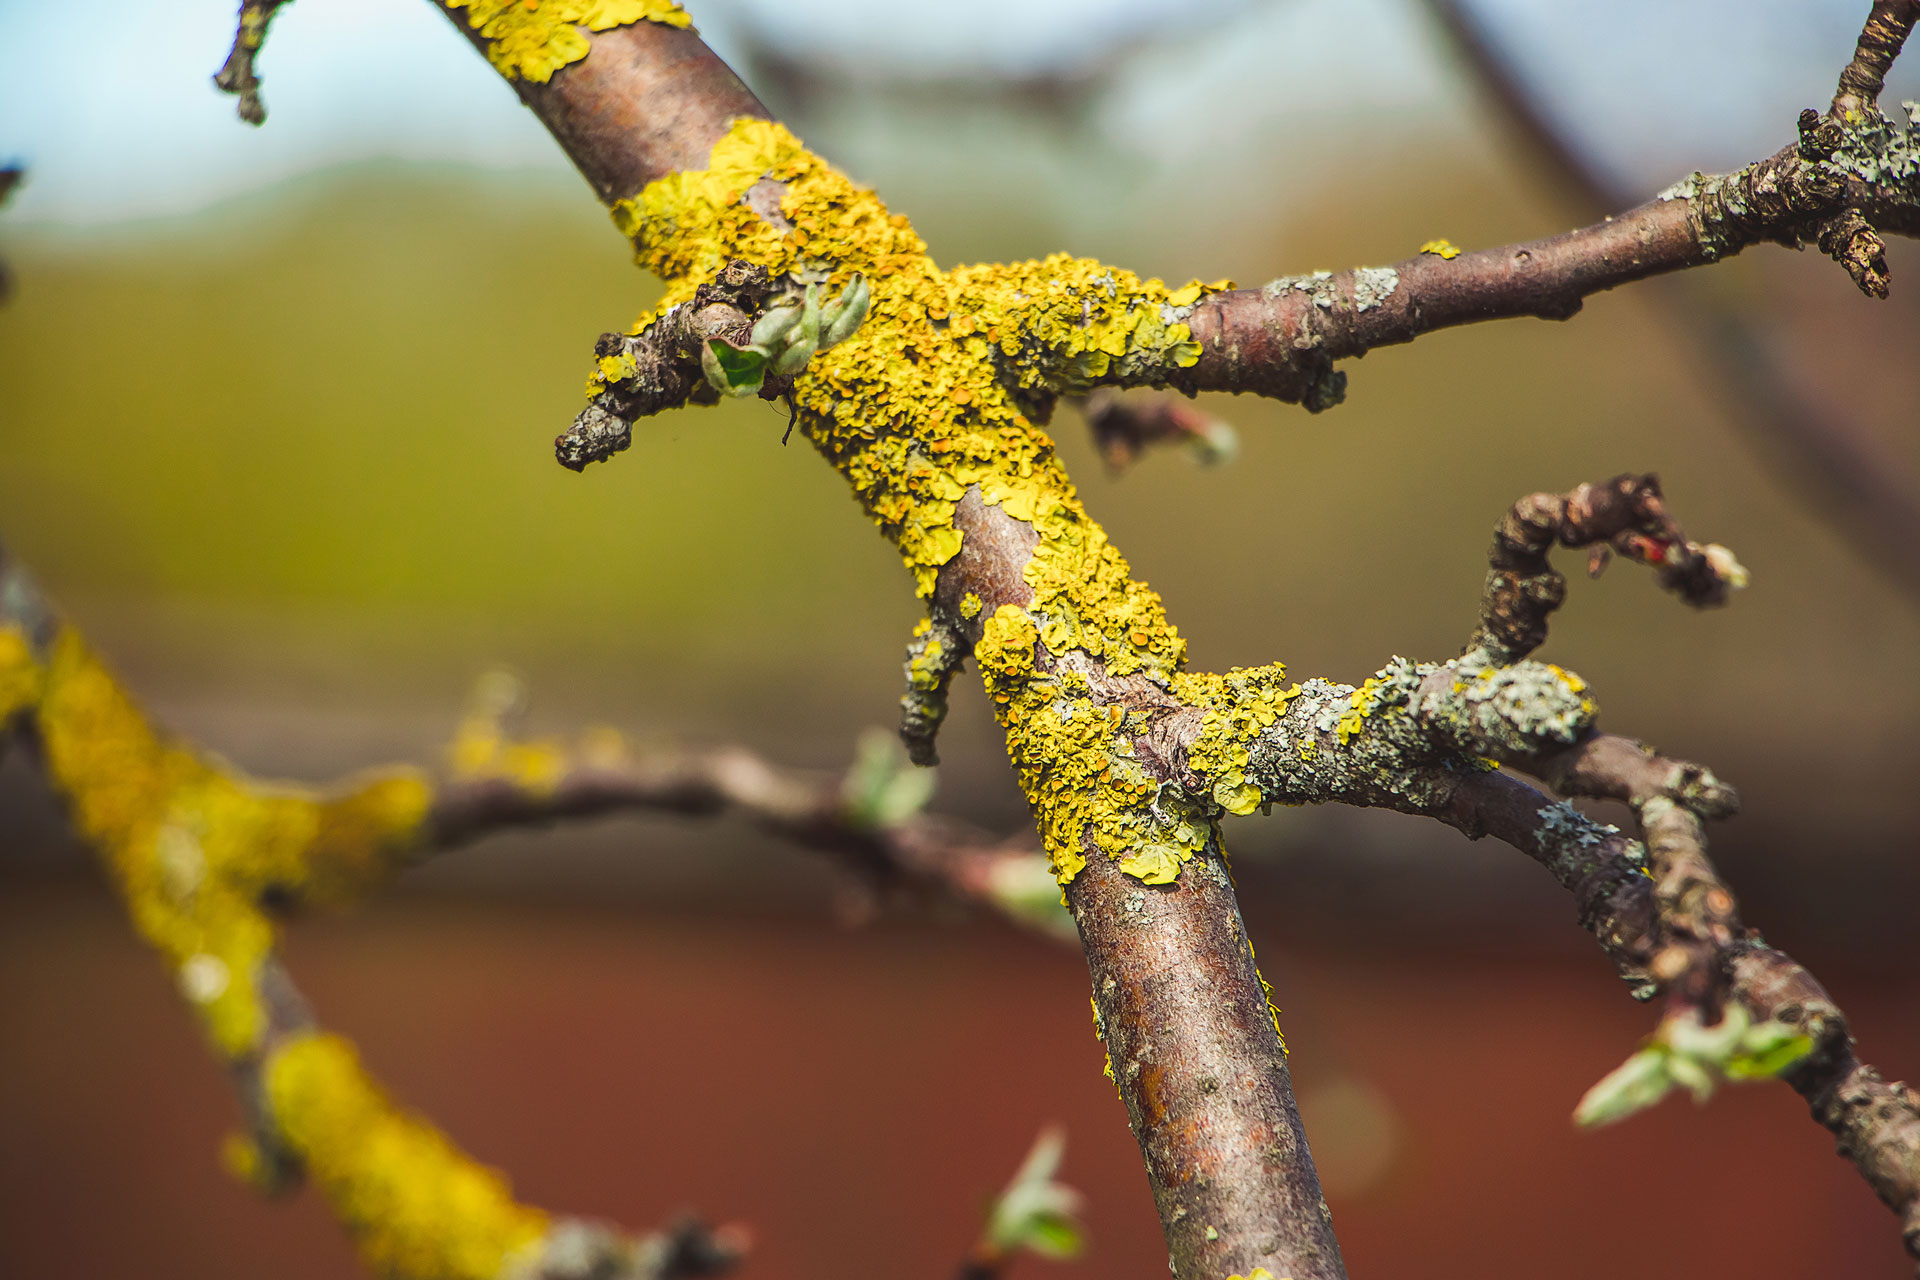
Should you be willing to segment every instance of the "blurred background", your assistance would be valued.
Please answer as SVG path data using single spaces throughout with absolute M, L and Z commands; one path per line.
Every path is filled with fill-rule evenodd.
M 382 0 L 295 4 L 278 18 L 262 64 L 269 123 L 250 131 L 208 83 L 232 36 L 228 0 L 140 0 L 82 28 L 64 7 L 0 0 L 0 156 L 28 169 L 0 224 L 13 295 L 0 312 L 0 534 L 164 721 L 257 774 L 323 781 L 386 760 L 434 761 L 476 676 L 504 662 L 531 688 L 535 733 L 610 723 L 650 741 L 745 744 L 777 763 L 838 772 L 863 728 L 892 725 L 913 601 L 904 573 L 830 473 L 761 402 L 657 418 L 613 464 L 576 477 L 552 464 L 548 442 L 574 415 L 595 335 L 623 327 L 658 293 L 530 115 L 429 6 Z M 1729 610 L 1690 615 L 1630 565 L 1575 583 L 1544 656 L 1590 679 L 1608 727 L 1715 766 L 1747 799 L 1712 850 L 1766 936 L 1815 968 L 1854 1017 L 1863 1055 L 1895 1076 L 1920 1070 L 1918 607 L 1895 562 L 1914 549 L 1845 534 L 1859 505 L 1755 434 L 1753 387 L 1787 387 L 1846 420 L 1841 448 L 1893 493 L 1919 493 L 1920 253 L 1895 243 L 1893 299 L 1871 304 L 1822 256 L 1760 248 L 1672 290 L 1597 296 L 1572 323 L 1509 322 L 1437 335 L 1351 363 L 1348 402 L 1325 415 L 1224 396 L 1203 403 L 1240 432 L 1239 460 L 1203 469 L 1173 450 L 1109 475 L 1069 408 L 1054 429 L 1089 505 L 1171 608 L 1200 670 L 1286 658 L 1295 674 L 1357 681 L 1391 655 L 1450 656 L 1471 630 L 1490 527 L 1521 493 L 1654 469 L 1691 534 L 1735 547 L 1754 579 Z M 327 1024 L 355 1037 L 376 1073 L 539 1204 L 647 1226 L 684 1207 L 753 1228 L 752 1276 L 944 1275 L 1041 1124 L 1067 1124 L 1066 1179 L 1090 1194 L 1091 1249 L 1060 1275 L 1163 1276 L 1153 1204 L 1088 1023 L 1079 955 L 982 920 L 917 911 L 848 929 L 830 869 L 734 824 L 632 818 L 491 840 L 412 873 L 378 904 L 294 925 L 287 958 Z M 1546 234 L 1589 219 L 1420 0 L 1032 0 L 1016 10 L 855 0 L 687 2 L 703 32 L 795 131 L 910 215 L 944 263 L 1075 251 L 1178 282 L 1393 262 L 1435 236 L 1472 248 Z M 1231 824 L 1245 908 L 1284 1015 L 1308 1127 L 1356 1276 L 1904 1275 L 1895 1225 L 1785 1088 L 1744 1089 L 1581 1136 L 1570 1108 L 1648 1029 L 1546 875 L 1515 853 L 1393 816 L 1327 809 Z M 177 1001 L 21 760 L 0 764 L 0 1276 L 351 1277 L 351 1252 L 314 1197 L 267 1205 L 219 1173 L 214 1151 L 238 1111 Z M 1852 53 L 1865 2 L 1475 0 L 1465 5 L 1532 101 L 1606 182 L 1637 195 L 1775 150 Z M 1013 835 L 1027 822 L 975 684 L 960 682 L 933 807 Z M 1731 382 L 1698 339 L 1722 315 L 1741 316 L 1760 367 Z M 1920 97 L 1907 65 L 1886 98 Z

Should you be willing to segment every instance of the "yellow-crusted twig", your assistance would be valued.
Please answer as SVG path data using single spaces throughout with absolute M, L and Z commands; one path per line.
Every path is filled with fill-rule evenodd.
M 875 885 L 971 897 L 1026 923 L 1064 923 L 1045 864 L 1035 853 L 994 845 L 979 834 L 885 802 L 890 777 L 869 767 L 847 784 L 776 769 L 741 751 L 636 755 L 612 732 L 589 733 L 578 744 L 512 741 L 501 726 L 516 696 L 508 680 L 489 678 L 456 736 L 446 776 L 403 766 L 366 774 L 331 792 L 256 780 L 156 728 L 75 630 L 58 618 L 26 574 L 0 550 L 0 745 L 14 732 L 29 743 L 80 835 L 99 857 L 139 933 L 162 957 L 214 1048 L 238 1078 L 250 1131 L 228 1141 L 228 1166 L 265 1190 L 283 1190 L 305 1173 L 322 1192 L 376 1274 L 401 1280 L 591 1275 L 608 1280 L 709 1274 L 732 1261 L 737 1241 L 688 1225 L 641 1239 L 516 1202 L 504 1176 L 472 1159 L 427 1121 L 395 1104 L 361 1065 L 350 1042 L 321 1030 L 275 956 L 276 914 L 301 906 L 350 900 L 422 858 L 502 827 L 639 807 L 708 814 L 731 809 L 836 858 Z

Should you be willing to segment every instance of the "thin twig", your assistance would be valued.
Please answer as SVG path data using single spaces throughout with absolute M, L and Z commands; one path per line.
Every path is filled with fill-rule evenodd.
M 1903 471 L 1830 396 L 1815 401 L 1788 372 L 1796 356 L 1772 350 L 1757 328 L 1718 295 L 1683 277 L 1653 282 L 1655 294 L 1673 316 L 1674 335 L 1694 346 L 1726 408 L 1726 419 L 1747 436 L 1784 491 L 1813 508 L 1820 518 L 1847 538 L 1862 561 L 1882 573 L 1913 601 L 1920 601 L 1920 491 L 1902 479 Z M 1607 175 L 1569 131 L 1550 117 L 1541 98 L 1467 0 L 1426 0 L 1428 10 L 1505 122 L 1519 136 L 1552 189 L 1581 215 L 1589 218 L 1627 207 L 1635 197 Z M 1903 10 L 1910 24 L 1914 6 L 1907 0 L 1877 4 L 1834 102 L 1834 112 L 1871 105 L 1899 43 L 1879 34 L 1893 30 L 1894 11 Z

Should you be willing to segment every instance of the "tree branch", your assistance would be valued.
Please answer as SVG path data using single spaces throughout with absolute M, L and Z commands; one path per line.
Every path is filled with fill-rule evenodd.
M 1729 423 L 1748 436 L 1761 460 L 1771 466 L 1784 493 L 1806 504 L 1851 542 L 1863 560 L 1886 575 L 1912 598 L 1920 599 L 1920 496 L 1836 403 L 1815 400 L 1783 372 L 1780 354 L 1769 351 L 1752 324 L 1717 294 L 1696 287 L 1683 275 L 1656 280 L 1654 293 L 1676 317 L 1675 336 L 1693 345 L 1727 405 Z M 1633 199 L 1597 167 L 1572 136 L 1549 118 L 1541 101 L 1465 0 L 1427 0 L 1427 8 L 1477 81 L 1555 187 L 1582 216 L 1592 217 L 1629 205 Z
M 243 121 L 256 126 L 263 124 L 266 118 L 266 109 L 259 93 L 260 81 L 255 72 L 255 64 L 274 15 L 290 0 L 242 0 L 234 42 L 226 61 L 213 78 L 216 88 L 238 97 L 237 112 Z
M 1663 554 L 1637 557 L 1664 565 L 1666 548 L 1690 547 L 1646 478 L 1629 476 L 1564 495 L 1533 495 L 1515 504 L 1497 531 L 1483 625 L 1464 657 L 1436 665 L 1396 660 L 1357 688 L 1310 680 L 1246 741 L 1244 775 L 1253 803 L 1341 803 L 1376 806 L 1439 818 L 1474 838 L 1494 834 L 1542 863 L 1575 898 L 1578 915 L 1640 997 L 1667 996 L 1666 1017 L 1642 1057 L 1669 1064 L 1683 1038 L 1713 1039 L 1715 1025 L 1729 1029 L 1689 1078 L 1680 1070 L 1593 1118 L 1616 1119 L 1680 1082 L 1703 1093 L 1718 1079 L 1780 1074 L 1801 1094 L 1875 1192 L 1898 1214 L 1910 1253 L 1920 1255 L 1920 1097 L 1855 1060 L 1844 1017 L 1812 976 L 1744 928 L 1733 896 L 1707 857 L 1704 821 L 1734 813 L 1739 797 L 1709 771 L 1595 729 L 1597 710 L 1578 677 L 1522 657 L 1545 637 L 1545 620 L 1564 590 L 1543 557 L 1553 538 L 1575 546 L 1624 537 L 1651 539 Z M 1495 762 L 1525 769 L 1569 796 L 1623 800 L 1633 807 L 1646 838 L 1643 845 L 1491 767 Z M 1689 576 L 1733 562 L 1695 549 L 1679 562 L 1693 603 L 1709 601 L 1730 585 L 1725 575 Z M 1223 757 L 1205 722 L 1189 728 L 1182 745 L 1186 767 L 1223 794 L 1212 770 Z M 1750 1049 L 1760 1042 L 1774 1046 L 1771 1057 Z
M 898 549 L 935 626 L 962 639 L 978 663 L 1089 958 L 1096 1012 L 1149 1173 L 1177 1277 L 1270 1273 L 1325 1280 L 1344 1274 L 1296 1113 L 1281 1042 L 1222 861 L 1217 818 L 1276 799 L 1379 804 L 1441 814 L 1488 772 L 1484 757 L 1524 762 L 1582 745 L 1596 714 L 1578 679 L 1542 663 L 1500 663 L 1484 648 L 1448 664 L 1394 663 L 1358 690 L 1321 681 L 1287 687 L 1279 665 L 1219 675 L 1184 671 L 1184 645 L 1163 609 L 1083 508 L 1041 427 L 1059 395 L 1130 383 L 1258 391 L 1325 407 L 1339 398 L 1335 360 L 1450 325 L 1517 314 L 1566 317 L 1594 290 L 1719 258 L 1763 239 L 1794 244 L 1823 234 L 1867 288 L 1876 280 L 1868 224 L 1907 234 L 1917 225 L 1912 131 L 1879 120 L 1811 122 L 1798 145 L 1725 178 L 1698 178 L 1615 220 L 1546 240 L 1449 258 L 1440 249 L 1392 267 L 1278 281 L 1258 292 L 1168 286 L 1086 259 L 937 269 L 908 222 L 804 149 L 697 42 L 672 6 L 650 5 L 643 22 L 588 34 L 552 15 L 507 8 L 477 24 L 470 4 L 442 3 L 560 139 L 669 289 L 660 313 L 634 326 L 641 341 L 739 260 L 786 288 L 870 279 L 874 324 L 794 377 L 795 422 Z M 1638 804 L 1667 891 L 1653 902 L 1655 929 L 1719 948 L 1738 923 L 1716 903 L 1691 811 L 1664 794 Z M 1630 897 L 1627 870 L 1560 849 L 1611 897 Z M 1639 538 L 1661 534 L 1663 513 L 1622 500 Z
M 743 750 L 636 755 L 616 733 L 590 732 L 576 745 L 508 739 L 503 723 L 517 701 L 509 680 L 489 679 L 454 740 L 452 776 L 433 783 L 413 769 L 386 770 L 326 796 L 282 784 L 258 784 L 157 733 L 20 568 L 0 548 L 0 745 L 21 736 L 122 894 L 137 925 L 166 961 L 233 1075 L 248 1123 L 247 1138 L 229 1143 L 228 1164 L 262 1191 L 283 1193 L 311 1174 L 377 1274 L 400 1277 L 524 1274 L 545 1280 L 656 1280 L 717 1274 L 740 1256 L 742 1236 L 688 1222 L 637 1240 L 596 1223 L 554 1217 L 510 1200 L 504 1178 L 472 1161 L 423 1120 L 398 1109 L 359 1065 L 351 1045 L 323 1032 L 273 950 L 274 915 L 363 893 L 402 866 L 504 828 L 629 810 L 744 814 L 768 830 L 825 853 L 875 892 L 961 897 L 1058 937 L 1068 925 L 1043 858 L 917 811 L 928 790 L 890 755 L 841 782 L 771 767 Z

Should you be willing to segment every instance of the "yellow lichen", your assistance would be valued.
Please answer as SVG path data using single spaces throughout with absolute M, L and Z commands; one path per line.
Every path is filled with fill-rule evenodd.
M 963 597 L 959 607 L 959 611 L 962 617 L 969 620 L 979 615 L 983 608 L 983 601 L 976 593 L 969 591 Z
M 1200 734 L 1189 749 L 1188 766 L 1211 783 L 1213 800 L 1223 809 L 1234 814 L 1251 814 L 1263 800 L 1259 788 L 1249 781 L 1245 772 L 1253 743 L 1286 712 L 1287 704 L 1301 693 L 1298 685 L 1284 685 L 1285 666 L 1277 663 L 1266 667 L 1233 670 L 1224 675 L 1183 675 L 1174 682 L 1174 691 L 1189 705 L 1205 708 Z
M 1103 1076 L 1116 1088 L 1116 1094 L 1124 1103 L 1124 1094 L 1120 1089 L 1110 1053 L 1106 1048 L 1106 1035 L 1103 1021 L 1096 998 L 1089 997 L 1097 1040 L 1101 1043 L 1103 1052 Z
M 643 21 L 688 28 L 691 18 L 672 0 L 448 0 L 449 8 L 465 10 L 467 24 L 487 41 L 487 59 L 507 79 L 546 83 L 556 71 L 587 56 L 590 47 L 587 32 L 601 32 Z
M 1363 729 L 1365 719 L 1371 714 L 1378 696 L 1385 682 L 1378 677 L 1369 677 L 1351 695 L 1349 705 L 1351 709 L 1340 717 L 1336 727 L 1339 743 L 1344 746 Z
M 455 777 L 464 779 L 495 778 L 508 779 L 529 796 L 543 798 L 551 795 L 567 768 L 567 752 L 562 744 L 552 739 L 514 740 L 507 735 L 501 717 L 490 709 L 480 707 L 465 717 L 456 731 L 448 750 L 449 769 Z
M 1591 717 L 1598 715 L 1597 703 L 1587 694 L 1589 686 L 1583 678 L 1554 664 L 1546 664 L 1547 668 L 1563 685 L 1569 692 L 1580 698 L 1579 707 L 1583 715 Z
M 102 664 L 69 628 L 55 637 L 34 710 L 49 779 L 66 802 L 77 830 L 105 862 L 139 933 L 164 956 L 217 1048 L 230 1058 L 253 1050 L 266 1021 L 255 978 L 273 943 L 274 930 L 261 905 L 266 896 L 341 897 L 383 877 L 416 846 L 429 800 L 425 781 L 412 772 L 385 776 L 338 800 L 262 783 L 214 765 L 190 749 L 157 733 Z
M 1444 238 L 1436 238 L 1423 243 L 1418 250 L 1421 254 L 1427 254 L 1439 256 L 1446 260 L 1450 260 L 1459 256 L 1463 251 Z
M 1183 663 L 1185 646 L 1155 593 L 1131 577 L 1126 562 L 1087 513 L 1030 410 L 1096 378 L 1153 378 L 1196 362 L 1200 353 L 1184 320 L 1190 303 L 1227 282 L 1174 289 L 1098 262 L 1058 255 L 1040 261 L 939 268 L 907 221 L 814 156 L 777 123 L 742 119 L 714 145 L 707 169 L 668 175 L 614 208 L 615 223 L 633 239 L 638 261 L 669 281 L 661 310 L 686 302 L 732 258 L 754 261 L 775 277 L 821 278 L 829 291 L 862 272 L 873 290 L 868 319 L 851 338 L 812 360 L 794 381 L 798 428 L 849 482 L 859 503 L 898 550 L 923 599 L 963 544 L 954 507 L 971 490 L 1038 534 L 1024 577 L 1033 597 L 1025 608 L 1002 605 L 986 622 L 976 653 L 1056 874 L 1064 884 L 1098 851 L 1148 883 L 1169 882 L 1211 836 L 1207 808 L 1156 784 L 1132 756 L 1129 725 L 1097 703 L 1083 676 L 1051 672 L 1056 660 L 1078 650 L 1116 677 L 1139 675 L 1166 688 Z M 784 230 L 761 218 L 742 198 L 764 178 L 780 183 Z M 1035 671 L 1035 644 L 1044 644 L 1050 672 Z M 975 596 L 961 616 L 976 617 L 985 607 Z
M 42 669 L 36 661 L 27 637 L 16 627 L 0 627 L 0 731 L 17 714 L 31 707 L 39 700 L 42 680 Z
M 504 1176 L 469 1159 L 430 1124 L 395 1107 L 361 1067 L 352 1046 L 336 1036 L 313 1033 L 291 1037 L 272 1052 L 264 1072 L 269 1109 L 287 1143 L 358 1244 L 367 1266 L 390 1280 L 492 1280 L 534 1260 L 548 1225 L 547 1214 L 514 1202 Z
M 389 873 L 421 845 L 433 796 L 417 770 L 393 770 L 330 798 L 250 779 L 159 733 L 72 629 L 58 631 L 43 662 L 17 628 L 0 628 L 0 718 L 31 714 L 50 782 L 65 801 L 77 831 L 99 854 L 141 935 L 159 951 L 219 1052 L 234 1063 L 262 1060 L 268 1119 L 354 1235 L 371 1270 L 392 1280 L 482 1280 L 531 1268 L 547 1230 L 547 1215 L 513 1202 L 501 1176 L 469 1159 L 428 1124 L 395 1109 L 363 1071 L 346 1041 L 309 1031 L 270 1041 L 259 975 L 271 955 L 275 930 L 262 905 L 271 896 L 314 901 L 349 896 Z M 265 1186 L 271 1169 L 252 1139 L 232 1138 L 223 1147 L 223 1161 L 237 1176 Z
M 1280 1010 L 1273 1000 L 1273 988 L 1260 971 L 1251 937 L 1246 938 L 1250 961 L 1253 963 L 1256 977 L 1261 986 L 1265 1003 L 1283 1056 L 1289 1055 L 1289 1051 L 1280 1021 Z

